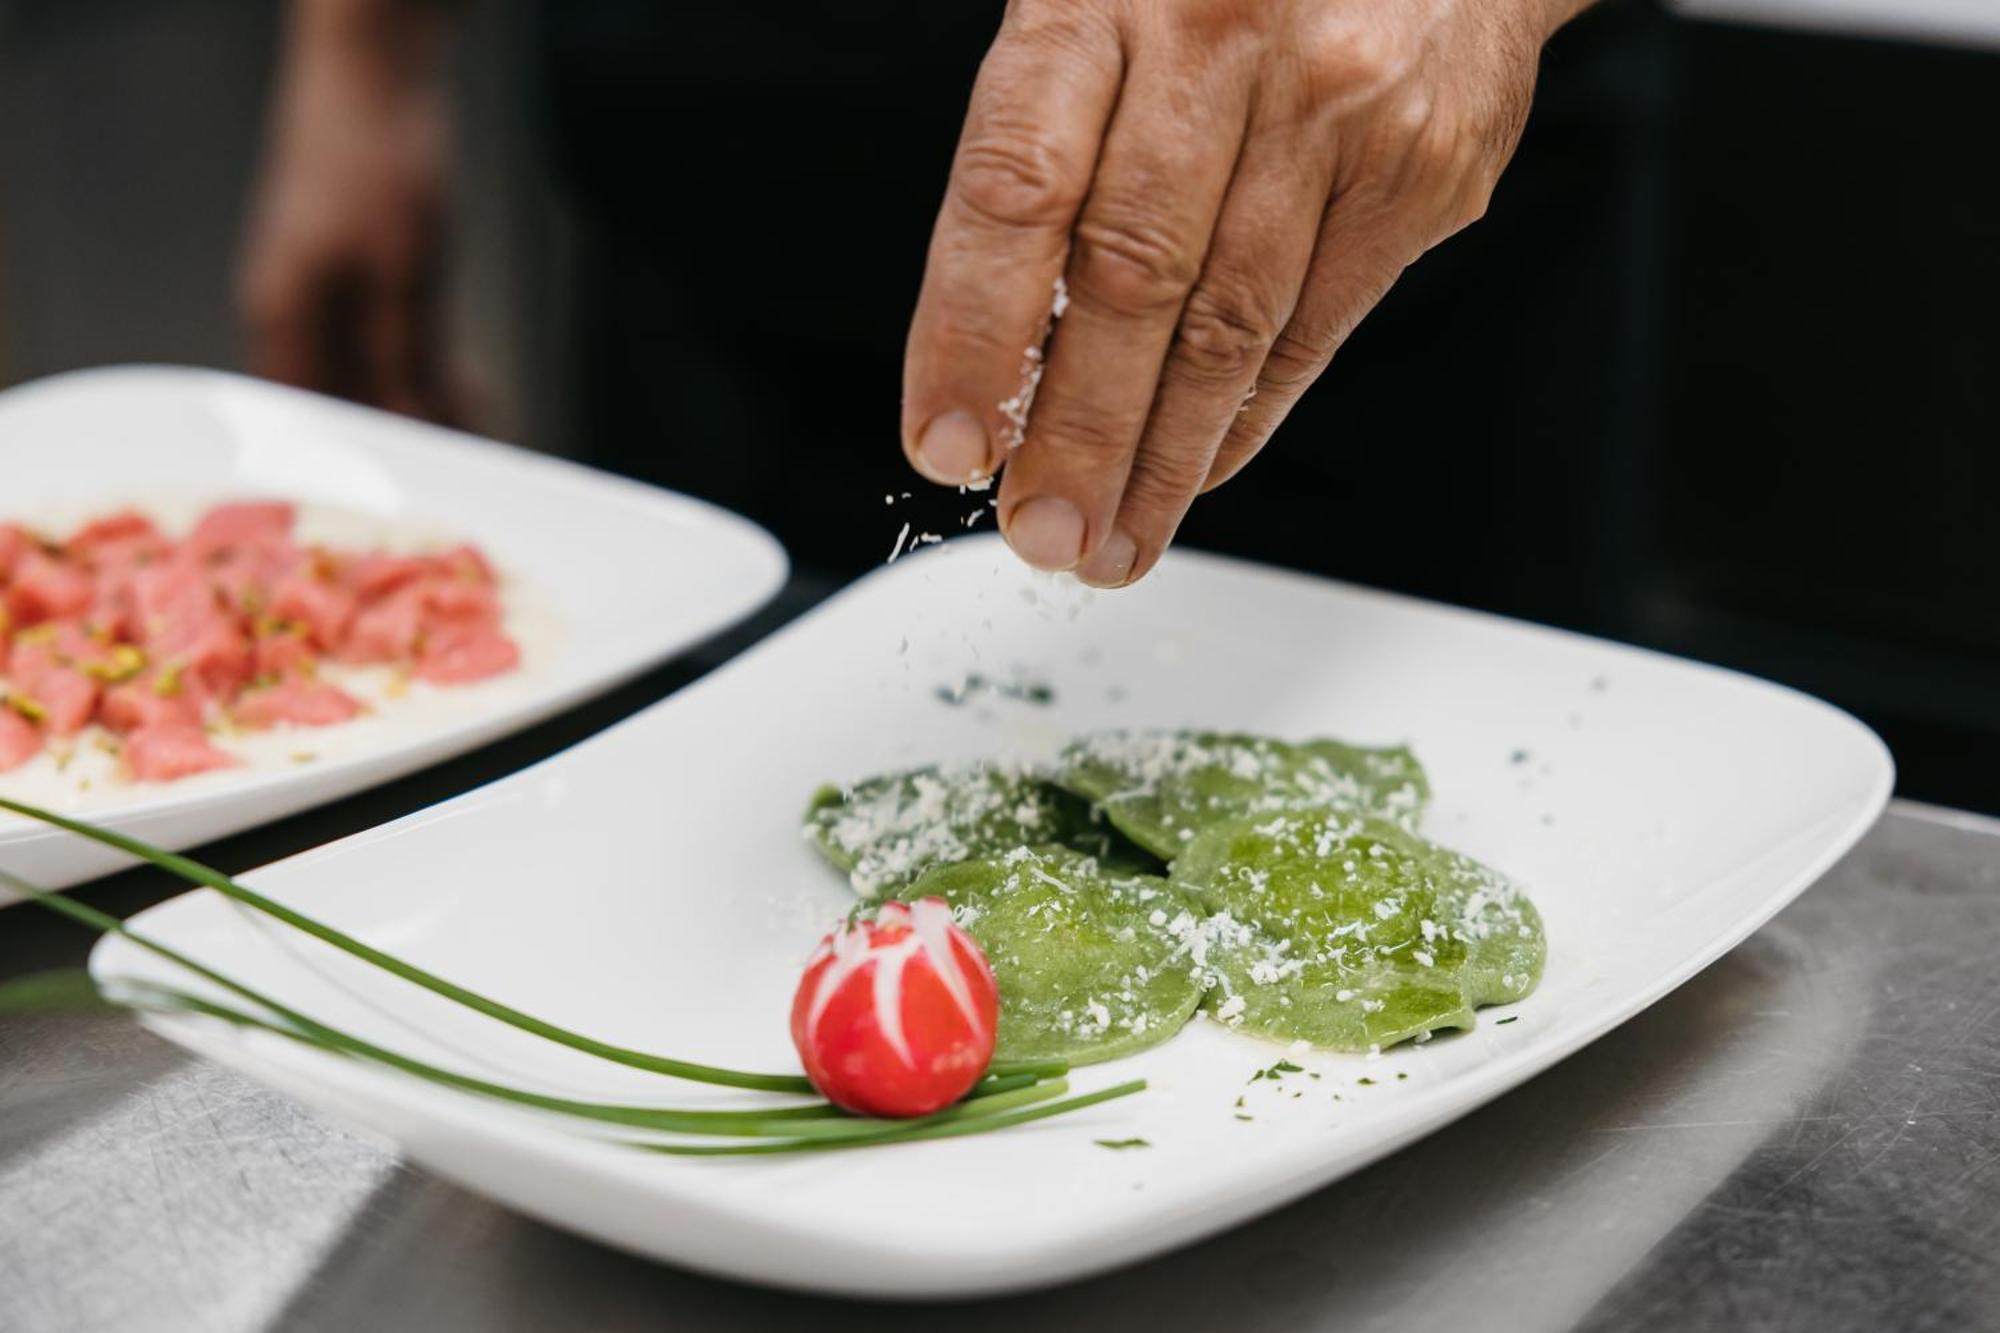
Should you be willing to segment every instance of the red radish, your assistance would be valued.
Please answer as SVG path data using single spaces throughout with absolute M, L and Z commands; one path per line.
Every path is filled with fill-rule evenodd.
M 849 921 L 824 939 L 810 959 L 794 1000 L 792 1034 L 809 1079 L 831 1102 L 861 1114 L 898 1117 L 922 1116 L 941 1110 L 967 1093 L 987 1069 L 994 1047 L 999 998 L 991 970 L 979 946 L 956 922 L 943 899 L 927 898 L 912 905 L 885 903 L 872 921 Z

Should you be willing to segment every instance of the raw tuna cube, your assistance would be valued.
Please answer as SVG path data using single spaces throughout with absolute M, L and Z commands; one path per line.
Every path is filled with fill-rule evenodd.
M 64 544 L 65 553 L 74 558 L 87 558 L 90 563 L 98 564 L 108 557 L 131 559 L 136 552 L 149 551 L 157 554 L 164 551 L 168 544 L 151 519 L 135 511 L 126 510 L 91 521 L 75 532 Z
M 277 586 L 305 565 L 305 554 L 286 543 L 282 546 L 230 548 L 219 553 L 203 566 L 218 599 L 224 606 L 242 614 L 255 615 L 265 611 Z
M 315 644 L 322 649 L 331 649 L 342 641 L 356 612 L 357 597 L 338 583 L 319 576 L 309 568 L 292 573 L 275 588 L 269 606 L 269 614 L 279 619 L 298 622 L 306 628 Z
M 97 675 L 110 672 L 121 658 L 115 638 L 88 619 L 45 622 L 27 636 L 30 643 L 45 646 L 56 663 Z
M 490 563 L 479 548 L 468 544 L 457 547 L 443 553 L 437 557 L 437 568 L 443 573 L 460 580 L 491 584 L 495 581 L 493 569 Z
M 249 639 L 230 618 L 214 612 L 205 618 L 174 623 L 146 641 L 147 653 L 169 670 L 178 670 L 183 686 L 203 695 L 228 697 L 250 680 L 253 667 L 253 650 Z
M 348 721 L 362 711 L 359 701 L 331 684 L 299 677 L 292 677 L 270 686 L 251 690 L 241 697 L 233 709 L 233 717 L 239 725 L 248 728 L 260 728 L 283 724 L 298 726 L 326 726 Z
M 159 673 L 152 672 L 144 676 L 110 688 L 105 692 L 99 710 L 99 720 L 110 730 L 125 732 L 160 727 L 199 727 L 202 721 L 202 703 L 196 695 L 184 690 L 174 690 L 164 694 L 159 689 Z
M 0 772 L 9 771 L 27 762 L 40 752 L 43 742 L 42 733 L 23 716 L 11 708 L 0 706 Z
M 48 735 L 69 736 L 84 727 L 94 712 L 98 696 L 98 683 L 81 671 L 65 664 L 57 653 L 51 637 L 17 640 L 10 665 L 10 676 L 17 694 L 31 703 Z
M 170 781 L 198 773 L 237 765 L 237 759 L 213 746 L 199 725 L 167 724 L 135 730 L 123 741 L 123 760 L 129 776 L 136 781 Z
M 338 654 L 344 660 L 361 663 L 392 662 L 406 660 L 414 656 L 424 629 L 424 600 L 422 584 L 408 584 L 363 609 L 355 616 L 349 633 Z
M 50 619 L 79 615 L 88 609 L 95 597 L 95 588 L 88 572 L 35 548 L 24 554 L 15 567 L 12 581 L 7 591 L 7 605 L 15 628 L 31 626 Z
M 0 524 L 0 586 L 9 581 L 16 566 L 24 555 L 36 546 L 34 539 L 26 530 L 15 524 Z
M 422 558 L 398 555 L 366 554 L 344 561 L 341 574 L 349 587 L 363 603 L 372 602 L 431 572 L 431 565 Z
M 135 572 L 130 579 L 134 635 L 144 644 L 177 622 L 205 619 L 219 610 L 215 592 L 201 572 L 182 560 L 173 560 Z
M 458 624 L 497 627 L 501 618 L 501 606 L 497 592 L 490 583 L 433 578 L 423 585 L 427 619 L 433 624 Z
M 286 627 L 259 634 L 255 641 L 253 675 L 257 679 L 273 679 L 311 670 L 317 659 L 311 643 L 303 631 L 293 627 Z
M 263 548 L 288 545 L 295 517 L 295 506 L 286 502 L 244 502 L 219 505 L 204 515 L 187 539 L 186 548 L 196 559 L 204 559 L 229 548 Z
M 512 669 L 520 663 L 518 646 L 503 633 L 489 627 L 473 627 L 464 630 L 433 635 L 427 642 L 414 670 L 415 677 L 440 684 L 460 684 L 487 678 Z

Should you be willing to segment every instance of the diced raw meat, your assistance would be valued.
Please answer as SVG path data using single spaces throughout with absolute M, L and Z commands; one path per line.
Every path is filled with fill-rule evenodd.
M 219 608 L 215 592 L 201 572 L 183 560 L 176 559 L 135 572 L 130 581 L 134 635 L 142 642 L 147 642 L 176 622 L 201 619 L 215 614 Z
M 64 544 L 64 554 L 100 569 L 109 564 L 130 564 L 163 554 L 168 548 L 167 540 L 148 517 L 135 511 L 126 510 L 90 522 L 72 534 Z
M 356 612 L 357 597 L 335 581 L 319 576 L 309 568 L 293 573 L 274 589 L 268 610 L 272 617 L 302 624 L 320 649 L 331 649 L 342 641 Z
M 205 618 L 174 623 L 146 640 L 148 654 L 168 670 L 179 669 L 184 686 L 203 694 L 227 698 L 251 679 L 254 655 L 250 641 L 232 618 L 213 612 Z
M 36 545 L 32 535 L 18 525 L 12 524 L 0 524 L 0 585 L 7 583 L 20 559 Z
M 211 509 L 198 523 L 186 542 L 188 552 L 197 559 L 206 559 L 218 552 L 233 547 L 267 547 L 288 544 L 296 513 L 295 506 L 287 502 L 260 501 L 223 504 Z
M 479 548 L 468 544 L 457 547 L 443 553 L 436 558 L 440 571 L 455 578 L 489 584 L 495 581 L 492 566 Z
M 497 592 L 490 583 L 464 580 L 431 579 L 423 585 L 425 607 L 430 621 L 460 624 L 477 624 L 498 627 L 502 610 Z
M 363 603 L 372 602 L 431 572 L 430 564 L 423 558 L 399 555 L 367 554 L 347 561 L 342 571 L 345 581 Z
M 56 664 L 89 671 L 108 671 L 117 657 L 117 644 L 111 635 L 99 629 L 87 618 L 45 622 L 26 635 L 27 645 L 44 647 Z
M 219 553 L 202 567 L 219 601 L 234 612 L 246 615 L 259 615 L 267 609 L 276 587 L 305 565 L 306 557 L 298 548 L 284 544 L 278 546 L 229 548 Z
M 68 551 L 88 550 L 108 543 L 126 541 L 138 537 L 160 538 L 160 533 L 151 519 L 135 510 L 127 509 L 89 521 L 74 532 L 64 544 Z
M 162 726 L 201 726 L 203 711 L 199 696 L 184 690 L 173 690 L 163 694 L 159 687 L 159 674 L 155 672 L 105 690 L 99 709 L 99 720 L 109 729 L 122 732 Z
M 492 628 L 475 627 L 458 632 L 433 636 L 426 644 L 413 672 L 417 678 L 440 684 L 458 684 L 484 679 L 512 669 L 520 663 L 519 647 L 504 634 Z
M 54 736 L 70 735 L 94 721 L 124 736 L 126 769 L 137 780 L 165 780 L 239 762 L 210 742 L 202 723 L 224 711 L 246 727 L 331 725 L 351 720 L 365 706 L 315 672 L 321 659 L 394 664 L 440 685 L 474 681 L 517 667 L 521 653 L 502 630 L 503 611 L 493 570 L 480 549 L 467 545 L 428 556 L 300 547 L 293 539 L 295 507 L 280 501 L 217 505 L 177 544 L 137 509 L 107 514 L 80 527 L 58 547 L 17 524 L 0 524 L 0 674 L 0 771 L 26 762 Z
M 16 693 L 31 703 L 48 735 L 72 736 L 88 722 L 98 699 L 98 683 L 81 671 L 65 664 L 49 637 L 17 640 L 10 664 L 10 678 Z
M 0 706 L 0 772 L 9 771 L 27 762 L 40 752 L 43 744 L 43 734 L 23 716 L 11 708 Z
M 414 655 L 424 629 L 424 598 L 421 584 L 411 584 L 403 587 L 360 611 L 355 617 L 345 642 L 340 647 L 338 654 L 343 660 L 360 663 L 392 662 L 406 660 Z
M 311 643 L 302 630 L 286 627 L 259 634 L 254 645 L 253 679 L 273 679 L 310 669 L 318 659 Z
M 330 684 L 300 677 L 292 677 L 271 686 L 253 689 L 242 696 L 233 709 L 233 717 L 238 724 L 247 728 L 260 728 L 282 724 L 301 726 L 324 726 L 348 721 L 361 711 L 361 704 L 345 692 Z
M 89 608 L 95 597 L 95 587 L 87 571 L 35 549 L 27 552 L 17 563 L 7 594 L 7 605 L 15 628 L 27 627 L 55 618 L 80 615 Z
M 213 746 L 199 725 L 169 724 L 135 730 L 123 742 L 123 759 L 128 774 L 136 781 L 168 781 L 215 769 L 234 766 L 240 761 Z

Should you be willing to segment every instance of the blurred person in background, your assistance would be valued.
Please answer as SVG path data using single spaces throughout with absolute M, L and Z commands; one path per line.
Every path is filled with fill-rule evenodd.
M 1631 263 L 1657 48 L 1650 7 L 1612 0 L 1543 49 L 1586 0 L 1172 0 L 1019 0 L 1014 4 L 826 6 L 577 0 L 540 6 L 533 96 L 582 239 L 574 377 L 584 458 L 743 510 L 778 530 L 804 567 L 848 576 L 887 554 L 862 505 L 910 484 L 894 438 L 926 477 L 955 484 L 1008 464 L 994 498 L 1011 542 L 1028 561 L 1114 587 L 1149 570 L 1199 492 L 1230 482 L 1193 509 L 1191 539 L 1296 565 L 1574 621 L 1586 612 L 1610 534 L 1573 517 L 1581 495 L 1645 415 L 1632 381 L 1611 274 Z M 444 355 L 439 298 L 455 224 L 447 209 L 452 134 L 446 76 L 456 8 L 423 0 L 293 0 L 240 287 L 254 370 L 280 380 L 443 421 L 465 412 Z M 1017 451 L 1024 362 L 1066 272 L 1069 302 Z M 1540 67 L 1543 105 L 1513 175 L 1494 192 L 1526 122 Z M 1294 425 L 1255 467 L 1244 467 L 1289 411 Z M 1328 388 L 1299 399 L 1331 361 Z

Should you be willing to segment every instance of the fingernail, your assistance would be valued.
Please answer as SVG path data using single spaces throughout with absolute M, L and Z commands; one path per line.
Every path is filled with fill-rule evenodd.
M 1121 529 L 1115 529 L 1101 547 L 1078 571 L 1078 578 L 1084 583 L 1101 588 L 1117 588 L 1129 581 L 1137 560 L 1138 551 L 1136 541 Z
M 988 440 L 984 428 L 972 414 L 963 410 L 952 410 L 937 416 L 925 428 L 920 437 L 917 450 L 919 467 L 931 480 L 944 484 L 960 484 L 984 474 L 989 458 Z
M 1068 570 L 1079 561 L 1085 533 L 1084 519 L 1075 505 L 1061 497 L 1045 496 L 1028 500 L 1017 507 L 1006 526 L 1006 539 L 1017 555 L 1031 566 L 1048 571 Z

